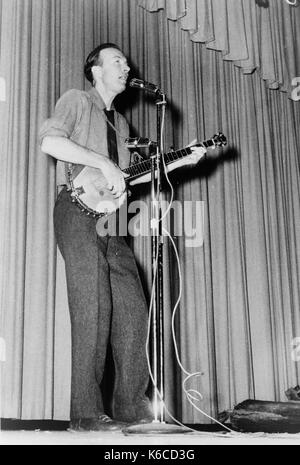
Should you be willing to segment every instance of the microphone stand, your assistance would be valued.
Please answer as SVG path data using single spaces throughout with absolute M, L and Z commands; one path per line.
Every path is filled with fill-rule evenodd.
M 138 424 L 128 427 L 123 430 L 123 434 L 165 434 L 192 433 L 191 429 L 180 426 L 165 423 L 164 404 L 164 343 L 163 338 L 164 334 L 163 321 L 163 240 L 161 214 L 161 201 L 163 166 L 163 158 L 164 150 L 162 132 L 162 109 L 167 105 L 166 95 L 158 90 L 156 92 L 157 141 L 156 154 L 151 156 L 151 215 L 150 226 L 152 237 L 151 247 L 152 255 L 152 267 L 153 295 L 152 302 L 153 306 L 151 326 L 152 340 L 152 369 L 154 389 L 152 404 L 154 412 L 154 420 L 150 423 Z
M 166 105 L 166 95 L 161 93 L 156 101 L 157 113 L 157 147 L 156 154 L 151 157 L 151 220 L 152 244 L 152 276 L 154 288 L 153 293 L 152 335 L 153 372 L 154 390 L 153 400 L 154 418 L 154 422 L 164 422 L 164 411 L 163 407 L 164 393 L 164 360 L 163 327 L 163 241 L 161 215 L 161 198 L 162 186 L 163 164 L 162 158 L 164 153 L 163 140 L 161 132 L 162 112 L 162 107 Z

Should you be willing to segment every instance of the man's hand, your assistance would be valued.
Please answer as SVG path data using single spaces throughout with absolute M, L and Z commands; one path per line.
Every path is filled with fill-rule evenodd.
M 70 163 L 79 164 L 96 168 L 101 170 L 107 182 L 107 189 L 110 190 L 114 198 L 119 198 L 124 193 L 126 188 L 125 184 L 124 175 L 120 168 L 107 157 L 81 146 L 75 142 L 67 138 L 59 136 L 45 136 L 42 142 L 41 147 L 42 151 L 62 161 Z
M 188 145 L 191 149 L 192 153 L 178 160 L 167 165 L 167 172 L 170 172 L 174 170 L 183 166 L 192 165 L 196 165 L 205 154 L 207 150 L 203 147 L 193 147 L 196 143 L 196 138 Z M 146 174 L 141 176 L 141 177 L 129 182 L 130 185 L 132 185 L 149 182 L 151 179 L 151 173 Z
M 126 189 L 125 178 L 126 176 L 117 165 L 107 158 L 108 159 L 102 159 L 100 168 L 107 182 L 106 189 L 108 189 L 113 197 L 117 199 L 123 195 Z
M 198 140 L 194 139 L 194 140 L 187 146 L 192 148 L 191 149 L 192 153 L 189 155 L 170 164 L 170 169 L 167 171 L 171 171 L 178 168 L 182 166 L 192 165 L 196 165 L 200 160 L 202 158 L 203 158 L 206 153 L 206 149 L 203 147 L 195 146 Z

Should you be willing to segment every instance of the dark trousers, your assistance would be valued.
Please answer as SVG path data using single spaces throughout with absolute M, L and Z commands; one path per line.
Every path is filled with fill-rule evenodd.
M 78 208 L 71 200 L 70 194 L 65 189 L 59 194 L 54 211 L 54 223 L 57 242 L 65 261 L 69 306 L 71 322 L 72 348 L 71 413 L 71 419 L 80 418 L 94 418 L 105 411 L 99 386 L 102 380 L 108 344 L 110 341 L 115 369 L 115 378 L 113 396 L 113 412 L 114 418 L 127 421 L 135 421 L 139 407 L 145 400 L 145 394 L 148 384 L 149 378 L 145 347 L 147 331 L 148 310 L 133 254 L 123 237 L 99 237 L 96 232 L 96 219 L 89 217 Z

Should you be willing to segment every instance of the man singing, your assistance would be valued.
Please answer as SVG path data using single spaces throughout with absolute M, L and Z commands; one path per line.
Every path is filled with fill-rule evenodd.
M 151 404 L 145 393 L 149 380 L 145 346 L 147 333 L 148 310 L 133 254 L 123 237 L 97 235 L 96 226 L 98 219 L 87 215 L 72 202 L 67 176 L 66 185 L 59 194 L 54 211 L 54 224 L 57 243 L 65 261 L 72 342 L 72 364 L 70 428 L 76 430 L 105 431 L 117 431 L 129 424 L 149 422 L 153 419 Z M 93 87 L 87 92 L 73 89 L 66 92 L 57 102 L 53 116 L 43 124 L 40 134 L 42 151 L 61 161 L 72 165 L 73 177 L 85 166 L 99 168 L 106 181 L 104 188 L 110 192 L 113 199 L 118 199 L 120 204 L 126 200 L 125 180 L 122 170 L 130 165 L 130 153 L 124 143 L 130 132 L 125 118 L 115 110 L 113 103 L 116 96 L 125 90 L 130 68 L 122 51 L 114 44 L 107 43 L 99 46 L 88 55 L 83 72 Z M 104 408 L 100 387 L 103 376 L 108 344 L 111 344 L 115 373 L 112 412 L 112 418 L 107 415 Z M 203 155 L 204 149 L 198 148 L 187 158 L 189 163 L 195 164 Z M 181 164 L 186 164 L 187 160 L 182 160 Z

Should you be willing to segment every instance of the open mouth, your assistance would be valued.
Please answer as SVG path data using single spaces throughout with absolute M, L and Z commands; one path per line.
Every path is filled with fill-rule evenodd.
M 123 75 L 125 76 L 120 76 L 119 78 L 122 83 L 125 84 L 126 84 L 128 77 L 127 75 Z

